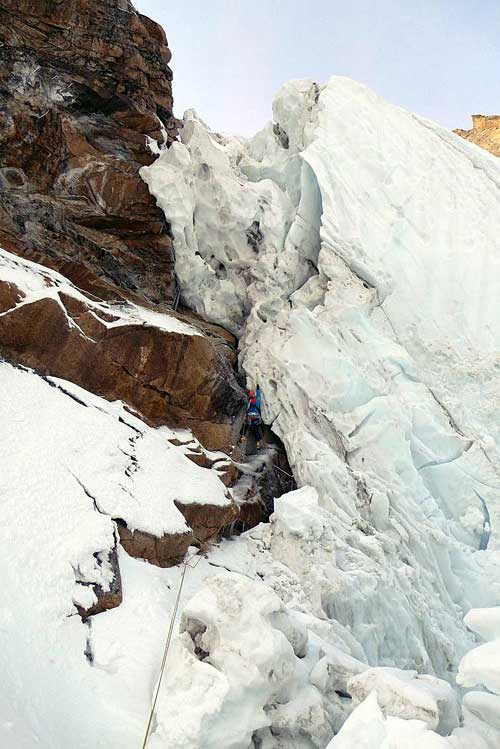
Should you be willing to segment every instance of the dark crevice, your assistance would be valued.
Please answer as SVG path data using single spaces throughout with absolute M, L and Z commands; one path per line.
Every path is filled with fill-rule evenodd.
M 351 700 L 352 700 L 352 695 L 342 690 L 335 690 L 335 693 L 340 697 L 344 699 Z
M 93 632 L 91 632 L 92 628 L 91 620 L 89 619 L 84 622 L 84 625 L 88 627 L 88 633 L 85 646 L 84 653 L 86 659 L 88 663 L 92 666 L 94 662 L 94 655 L 92 647 L 92 641 L 91 637 Z
M 92 500 L 94 508 L 96 511 L 103 515 L 109 516 L 109 514 L 102 510 L 99 506 L 96 499 L 90 492 L 80 479 L 68 468 L 68 471 L 72 476 L 88 498 Z

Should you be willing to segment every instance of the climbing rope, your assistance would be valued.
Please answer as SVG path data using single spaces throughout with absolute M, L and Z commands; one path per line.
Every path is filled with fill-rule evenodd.
M 168 653 L 170 646 L 179 605 L 187 569 L 189 567 L 194 569 L 202 559 L 198 551 L 182 562 L 183 569 L 179 583 L 177 594 L 171 617 L 160 669 L 158 681 L 153 702 L 151 708 L 148 722 L 142 748 L 145 749 L 149 738 L 154 714 L 165 669 Z M 207 547 L 217 537 L 227 523 L 224 521 L 210 537 L 206 541 Z M 190 564 L 191 560 L 198 555 L 194 564 Z
M 283 474 L 290 478 L 290 479 L 295 480 L 293 475 L 284 470 L 278 466 L 274 464 L 273 468 L 279 471 Z
M 154 714 L 161 685 L 168 653 L 171 641 L 179 604 L 188 564 L 184 561 L 183 565 L 183 569 L 178 588 L 177 596 L 171 618 L 163 655 L 157 686 L 148 721 L 146 732 L 143 743 L 142 749 L 145 749 L 148 741 Z

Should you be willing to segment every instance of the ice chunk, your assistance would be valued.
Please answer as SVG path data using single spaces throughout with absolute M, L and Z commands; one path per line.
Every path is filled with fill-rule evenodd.
M 410 672 L 389 668 L 371 668 L 350 679 L 347 686 L 348 691 L 361 703 L 373 691 L 377 696 L 377 701 L 385 715 L 422 721 L 430 729 L 445 735 L 449 733 L 457 726 L 459 721 L 457 699 L 451 687 L 448 683 L 431 676 L 418 676 L 416 672 Z
M 464 621 L 468 628 L 479 635 L 485 640 L 491 640 L 500 639 L 500 606 L 496 607 L 476 609 L 470 610 L 464 618 Z
M 180 746 L 202 746 L 206 749 L 237 749 L 250 743 L 253 732 L 270 724 L 272 720 L 264 709 L 269 702 L 288 702 L 296 667 L 296 658 L 291 645 L 283 633 L 273 626 L 273 617 L 283 610 L 281 602 L 272 591 L 240 575 L 229 573 L 210 578 L 184 608 L 181 625 L 182 635 L 163 686 L 158 724 L 152 745 L 169 749 L 176 749 Z M 171 718 L 175 713 L 177 721 L 173 724 Z

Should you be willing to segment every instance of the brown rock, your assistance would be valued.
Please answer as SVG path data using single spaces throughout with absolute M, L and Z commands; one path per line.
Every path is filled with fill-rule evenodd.
M 204 468 L 209 469 L 214 465 L 214 460 L 210 459 L 205 452 L 201 450 L 193 451 L 188 450 L 185 454 L 186 457 L 197 465 Z
M 481 115 L 472 115 L 473 127 L 469 131 L 458 129 L 453 132 L 481 147 L 496 156 L 500 156 L 500 116 L 494 115 L 487 116 Z
M 222 530 L 227 525 L 231 524 L 238 516 L 238 508 L 236 504 L 232 503 L 225 506 L 218 506 L 206 504 L 194 504 L 185 505 L 177 501 L 175 503 L 178 508 L 183 514 L 187 522 L 192 529 L 194 538 L 197 542 L 203 545 L 216 537 Z
M 122 590 L 121 575 L 119 566 L 116 546 L 110 551 L 109 560 L 113 573 L 113 579 L 111 584 L 109 590 L 104 590 L 100 585 L 94 584 L 92 587 L 97 598 L 97 602 L 89 608 L 85 609 L 77 604 L 76 608 L 84 621 L 91 616 L 98 614 L 116 607 L 120 605 L 122 601 Z
M 0 243 L 8 237 L 11 250 L 61 271 L 77 284 L 85 277 L 85 287 L 110 299 L 132 293 L 144 300 L 169 305 L 176 291 L 171 238 L 163 216 L 137 173 L 140 167 L 154 159 L 146 147 L 146 135 L 161 139 L 161 123 L 171 142 L 178 130 L 172 111 L 171 72 L 167 65 L 170 55 L 165 34 L 156 24 L 138 13 L 127 0 L 70 0 L 56 3 L 51 0 L 0 0 Z
M 124 325 L 110 329 L 99 318 L 99 311 L 61 292 L 58 299 L 44 298 L 18 307 L 0 317 L 0 340 L 2 355 L 10 360 L 35 369 L 46 375 L 61 377 L 109 400 L 122 400 L 150 424 L 156 426 L 189 427 L 208 449 L 229 449 L 233 439 L 235 418 L 244 404 L 244 394 L 237 384 L 231 366 L 209 339 L 201 335 L 185 335 L 143 325 Z M 5 292 L 6 303 L 17 293 L 9 287 Z
M 176 123 L 172 114 L 171 72 L 166 63 L 171 57 L 163 29 L 136 12 L 128 0 L 69 0 L 64 4 L 47 0 L 0 0 L 0 246 L 58 271 L 93 298 L 169 308 L 176 293 L 171 237 L 163 216 L 137 172 L 153 158 L 145 146 L 145 134 L 159 138 L 162 124 L 170 142 L 176 135 Z M 203 323 L 204 337 L 166 335 L 149 327 L 125 326 L 109 331 L 93 314 L 60 296 L 79 328 L 69 328 L 63 308 L 47 299 L 14 311 L 0 322 L 0 346 L 12 360 L 70 380 L 106 398 L 121 398 L 153 424 L 191 427 L 209 448 L 229 447 L 232 441 L 232 418 L 243 402 L 230 368 L 237 362 L 233 338 L 220 329 Z M 3 310 L 11 309 L 18 299 L 4 284 L 2 295 Z
M 239 509 L 238 520 L 241 524 L 244 530 L 250 529 L 256 526 L 262 522 L 267 522 L 269 517 L 265 506 L 262 501 L 256 497 L 242 503 Z
M 191 531 L 184 534 L 167 534 L 159 538 L 147 533 L 135 530 L 131 531 L 123 520 L 117 519 L 117 524 L 120 537 L 120 543 L 130 556 L 146 560 L 152 564 L 161 567 L 168 567 L 176 565 L 182 561 L 189 546 L 193 543 L 194 539 Z
M 24 295 L 22 291 L 17 288 L 14 283 L 3 282 L 5 283 L 0 284 L 0 313 L 2 313 L 12 309 L 23 299 Z
M 170 310 L 177 295 L 171 230 L 138 174 L 140 168 L 154 159 L 146 144 L 146 136 L 171 143 L 177 136 L 177 122 L 173 116 L 170 62 L 171 55 L 163 29 L 135 11 L 129 0 L 0 0 L 0 247 L 60 272 L 88 296 L 82 300 L 60 290 L 56 295 L 20 305 L 24 291 L 0 280 L 0 285 L 0 335 L 0 353 L 6 359 L 70 381 L 109 400 L 122 400 L 150 424 L 189 428 L 208 449 L 230 449 L 246 398 L 235 379 L 236 341 L 230 334 L 184 310 L 175 315 L 196 325 L 203 335 L 185 335 L 145 325 L 127 324 L 111 328 L 106 325 L 119 319 L 112 309 L 95 306 L 96 299 Z M 198 504 L 178 505 L 191 530 L 158 538 L 148 533 L 131 530 L 118 518 L 119 540 L 128 553 L 162 567 L 180 562 L 191 542 L 204 545 L 237 517 L 238 509 L 230 500 L 225 507 Z M 92 583 L 98 603 L 79 612 L 84 619 L 119 605 L 123 597 L 116 548 L 111 559 L 116 573 L 109 592 Z M 221 466 L 220 476 L 227 486 L 237 478 L 229 466 Z M 214 462 L 201 450 L 190 457 L 209 469 Z
M 241 476 L 241 472 L 235 464 L 231 462 L 224 462 L 216 465 L 215 469 L 219 475 L 219 477 L 224 484 L 228 487 L 233 487 Z

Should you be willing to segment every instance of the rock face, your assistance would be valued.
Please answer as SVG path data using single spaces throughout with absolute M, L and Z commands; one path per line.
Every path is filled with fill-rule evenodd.
M 118 519 L 117 524 L 121 545 L 130 556 L 146 560 L 152 564 L 161 567 L 169 567 L 179 563 L 183 558 L 188 548 L 193 541 L 193 536 L 191 532 L 165 535 L 161 537 L 157 537 L 151 534 L 136 530 L 131 531 L 123 520 Z
M 208 449 L 228 448 L 232 444 L 239 414 L 245 401 L 231 365 L 233 354 L 228 337 L 222 338 L 212 330 L 210 337 L 201 330 L 180 320 L 175 314 L 162 313 L 128 304 L 112 305 L 83 294 L 58 274 L 0 250 L 0 313 L 0 338 L 2 355 L 11 361 L 72 382 L 111 401 L 122 400 L 151 425 L 189 428 Z
M 500 156 L 500 116 L 496 115 L 485 116 L 483 115 L 472 115 L 473 126 L 471 130 L 455 129 L 455 133 L 481 147 L 496 156 Z
M 190 545 L 203 546 L 219 535 L 224 527 L 229 525 L 238 517 L 239 511 L 235 503 L 231 502 L 224 506 L 196 504 L 183 505 L 180 501 L 175 504 L 185 517 L 190 527 L 188 533 L 166 534 L 160 537 L 137 530 L 131 531 L 123 520 L 116 519 L 121 544 L 130 556 L 143 559 L 159 567 L 168 567 L 181 563 Z
M 172 114 L 171 72 L 168 65 L 171 56 L 163 30 L 151 20 L 137 13 L 128 0 L 72 0 L 60 4 L 49 0 L 0 0 L 0 240 L 5 248 L 60 270 L 79 286 L 108 299 L 134 293 L 146 300 L 168 303 L 175 296 L 172 245 L 167 224 L 137 173 L 140 167 L 151 162 L 153 156 L 146 147 L 146 136 L 170 142 L 176 135 L 177 124 Z
M 95 307 L 99 301 L 139 304 L 148 309 L 171 307 L 177 292 L 170 229 L 138 172 L 155 158 L 146 145 L 147 137 L 169 143 L 177 136 L 177 123 L 172 114 L 172 75 L 168 65 L 171 56 L 163 29 L 136 11 L 128 0 L 71 0 L 65 4 L 44 0 L 0 0 L 0 247 L 63 274 L 64 279 L 47 276 L 44 283 L 59 286 L 59 293 L 39 296 L 17 307 L 25 292 L 5 279 L 0 290 L 0 307 L 12 311 L 1 319 L 0 340 L 3 355 L 12 361 L 69 380 L 107 399 L 125 401 L 151 424 L 190 427 L 209 449 L 227 447 L 232 440 L 233 420 L 244 401 L 233 374 L 235 340 L 220 329 L 203 323 L 187 313 L 190 321 L 202 328 L 193 336 L 145 323 L 113 326 L 118 318 L 110 309 Z M 67 278 L 74 284 L 67 294 L 61 290 Z M 75 287 L 87 294 L 79 299 Z
M 145 425 L 135 428 L 127 422 L 131 412 L 149 426 L 189 429 L 200 442 L 186 452 L 190 462 L 214 471 L 224 502 L 207 499 L 210 481 L 202 479 L 195 501 L 172 490 L 177 511 L 184 520 L 173 527 L 143 527 L 119 505 L 102 510 L 87 489 L 84 497 L 94 500 L 94 511 L 116 525 L 111 547 L 92 546 L 88 564 L 74 566 L 76 591 L 73 602 L 83 619 L 121 605 L 122 594 L 117 542 L 130 554 L 162 567 L 180 563 L 189 545 L 204 546 L 250 508 L 237 505 L 225 488 L 235 484 L 240 472 L 226 454 L 206 454 L 203 449 L 229 451 L 235 441 L 246 400 L 235 375 L 236 341 L 232 335 L 186 310 L 172 312 L 178 294 L 170 227 L 138 172 L 155 158 L 146 141 L 171 144 L 177 135 L 177 123 L 172 114 L 170 55 L 163 29 L 136 12 L 129 0 L 18 0 L 0 0 L 0 356 L 36 380 L 38 374 L 89 413 L 94 404 L 71 389 L 70 382 L 111 402 L 109 415 L 125 405 L 116 420 L 132 429 L 124 454 L 131 460 L 124 471 L 125 483 L 139 467 L 153 484 L 154 466 L 165 466 L 166 452 L 140 461 L 134 447 Z M 166 470 L 157 492 L 158 497 L 176 472 Z M 68 381 L 59 386 L 50 377 Z M 116 454 L 109 465 L 116 471 Z
M 78 612 L 84 621 L 91 616 L 98 614 L 116 607 L 120 605 L 123 599 L 123 594 L 120 569 L 118 559 L 116 544 L 110 551 L 109 556 L 109 563 L 112 570 L 113 576 L 111 581 L 106 588 L 99 584 L 94 584 L 90 586 L 95 596 L 96 601 L 86 608 L 80 604 L 75 604 Z

